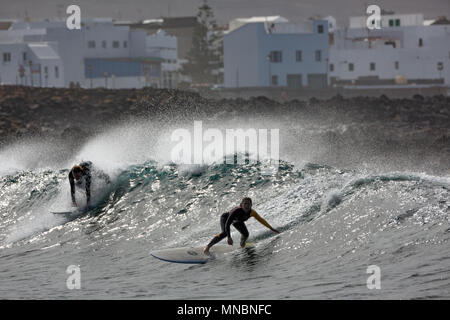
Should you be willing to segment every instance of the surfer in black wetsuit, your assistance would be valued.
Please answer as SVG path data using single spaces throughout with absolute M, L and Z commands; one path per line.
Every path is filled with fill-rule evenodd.
M 279 233 L 279 231 L 275 229 L 262 218 L 258 214 L 252 207 L 252 200 L 246 196 L 241 202 L 240 207 L 235 208 L 230 211 L 225 213 L 221 215 L 220 221 L 222 232 L 216 235 L 204 249 L 204 253 L 208 254 L 211 247 L 226 237 L 228 237 L 228 244 L 233 246 L 233 241 L 231 235 L 230 228 L 231 224 L 241 233 L 241 237 L 240 246 L 244 248 L 246 240 L 249 236 L 249 233 L 244 222 L 252 216 L 262 224 L 274 232 Z
M 78 165 L 73 166 L 68 176 L 70 184 L 71 190 L 72 205 L 77 207 L 75 196 L 75 185 L 81 186 L 83 182 L 85 183 L 86 197 L 87 202 L 86 206 L 89 207 L 91 195 L 91 170 L 92 162 L 88 161 L 87 162 L 83 162 Z

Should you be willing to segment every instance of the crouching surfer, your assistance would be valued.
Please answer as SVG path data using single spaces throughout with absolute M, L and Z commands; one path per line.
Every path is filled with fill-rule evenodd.
M 229 245 L 233 245 L 233 241 L 231 237 L 230 226 L 232 225 L 241 233 L 241 237 L 240 246 L 244 248 L 245 243 L 249 236 L 249 233 L 244 222 L 251 217 L 253 217 L 262 224 L 271 230 L 276 233 L 281 233 L 275 229 L 265 220 L 261 217 L 258 214 L 252 207 L 252 200 L 246 196 L 241 202 L 240 206 L 231 210 L 231 211 L 222 214 L 220 221 L 222 232 L 216 235 L 204 249 L 204 253 L 208 254 L 211 247 L 226 237 Z
M 86 211 L 90 207 L 91 195 L 92 169 L 92 161 L 87 161 L 73 166 L 68 176 L 71 190 L 72 205 L 76 207 L 77 205 L 75 195 L 75 187 L 82 188 L 84 187 L 86 194 Z M 104 179 L 106 183 L 110 183 L 109 176 L 102 172 L 99 172 L 100 177 Z

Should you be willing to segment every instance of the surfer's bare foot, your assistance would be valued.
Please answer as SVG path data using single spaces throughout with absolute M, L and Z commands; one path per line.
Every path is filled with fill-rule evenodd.
M 206 246 L 203 251 L 205 255 L 210 255 L 209 248 L 210 247 Z

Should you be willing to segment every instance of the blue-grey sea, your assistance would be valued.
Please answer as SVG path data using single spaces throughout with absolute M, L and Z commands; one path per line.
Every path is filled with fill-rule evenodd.
M 170 125 L 150 122 L 128 123 L 100 131 L 79 148 L 72 150 L 58 142 L 38 139 L 18 141 L 0 148 L 0 299 L 450 299 L 450 228 L 449 199 L 450 178 L 448 171 L 438 174 L 411 167 L 389 167 L 391 159 L 362 157 L 359 163 L 346 166 L 308 156 L 318 154 L 322 145 L 306 141 L 301 137 L 332 128 L 303 124 L 287 125 L 269 121 L 247 123 L 247 127 L 279 129 L 279 162 L 275 171 L 267 173 L 265 164 L 248 160 L 243 163 L 227 164 L 223 161 L 206 161 L 200 165 L 178 164 L 171 160 L 171 134 L 178 128 L 193 129 L 193 123 Z M 220 230 L 220 215 L 238 205 L 243 196 L 252 197 L 254 209 L 281 233 L 276 235 L 252 218 L 246 223 L 255 246 L 220 255 L 205 264 L 174 264 L 153 258 L 148 252 L 157 249 L 189 246 L 202 247 Z M 107 183 L 94 174 L 92 207 L 85 213 L 66 216 L 53 214 L 49 211 L 71 208 L 68 175 L 72 164 L 92 160 L 95 170 L 109 174 L 111 182 Z M 203 128 L 218 128 L 225 136 L 226 128 L 235 127 L 236 122 L 222 123 L 204 121 Z M 77 190 L 78 203 L 83 203 L 84 192 Z M 239 233 L 232 228 L 233 239 L 239 242 Z

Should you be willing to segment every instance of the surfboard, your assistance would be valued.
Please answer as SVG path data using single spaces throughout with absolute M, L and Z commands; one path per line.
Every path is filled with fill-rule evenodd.
M 164 249 L 152 251 L 150 253 L 152 256 L 163 261 L 175 263 L 194 264 L 203 264 L 216 257 L 217 254 L 223 254 L 242 248 L 238 245 L 214 245 L 210 250 L 210 255 L 205 255 L 203 251 L 204 247 L 184 247 Z M 246 243 L 246 247 L 252 247 L 255 245 L 252 243 Z
M 49 212 L 53 214 L 64 215 L 68 215 L 80 213 L 84 212 L 84 211 L 78 208 L 74 208 L 72 209 L 57 211 L 51 211 Z

